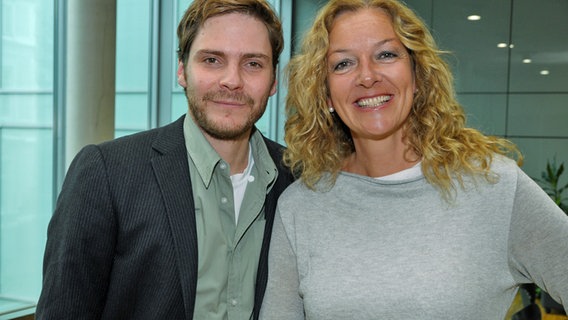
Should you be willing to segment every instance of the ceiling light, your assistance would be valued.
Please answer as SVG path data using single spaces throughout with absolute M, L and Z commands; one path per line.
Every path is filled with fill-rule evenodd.
M 532 63 L 532 60 L 528 58 L 526 58 L 521 61 L 526 64 Z
M 477 15 L 471 15 L 467 17 L 468 20 L 473 21 L 477 21 L 481 19 L 481 16 Z
M 512 49 L 513 47 L 514 49 L 514 44 L 500 43 L 498 43 L 497 46 L 499 48 L 504 48 L 508 47 Z
M 549 75 L 550 74 L 549 70 L 541 70 L 540 73 L 542 75 Z

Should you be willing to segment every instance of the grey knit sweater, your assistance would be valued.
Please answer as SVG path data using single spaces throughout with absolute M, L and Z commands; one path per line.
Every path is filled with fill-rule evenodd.
M 459 189 L 454 202 L 448 203 L 441 199 L 438 191 L 422 177 L 402 181 L 384 182 L 358 175 L 341 173 L 334 187 L 327 191 L 312 192 L 299 181 L 290 186 L 280 198 L 269 255 L 269 279 L 260 319 L 274 320 L 315 319 L 437 319 L 503 319 L 521 283 L 535 282 L 558 300 L 568 302 L 568 218 L 533 181 L 509 159 L 496 158 L 491 169 L 500 176 L 496 184 L 488 184 L 484 179 L 466 180 L 465 189 Z

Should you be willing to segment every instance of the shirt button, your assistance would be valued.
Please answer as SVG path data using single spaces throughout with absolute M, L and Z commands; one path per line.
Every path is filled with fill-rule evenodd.
M 232 299 L 231 302 L 231 304 L 233 307 L 237 305 L 237 300 L 236 299 Z
M 253 176 L 249 176 L 248 179 L 249 182 L 253 182 L 255 179 L 255 177 Z
M 229 201 L 228 200 L 226 197 L 222 197 L 221 199 L 221 203 L 224 204 L 225 204 Z

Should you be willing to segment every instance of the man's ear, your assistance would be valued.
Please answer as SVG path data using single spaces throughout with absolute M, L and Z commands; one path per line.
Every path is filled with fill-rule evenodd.
M 278 83 L 276 79 L 273 82 L 270 92 L 270 96 L 274 95 L 276 93 L 277 89 L 277 85 Z
M 178 83 L 181 87 L 186 88 L 187 86 L 187 84 L 185 74 L 185 67 L 182 61 L 180 60 L 178 60 L 177 78 L 178 82 Z

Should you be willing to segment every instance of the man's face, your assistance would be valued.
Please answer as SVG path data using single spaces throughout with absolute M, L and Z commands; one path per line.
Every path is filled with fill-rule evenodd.
M 239 13 L 231 13 L 213 17 L 205 21 L 192 44 L 186 65 L 180 62 L 178 66 L 178 82 L 186 91 L 190 114 L 204 133 L 212 138 L 222 140 L 235 140 L 248 137 L 254 124 L 264 112 L 268 98 L 276 92 L 276 85 L 272 62 L 272 51 L 267 29 L 261 21 L 251 16 Z

